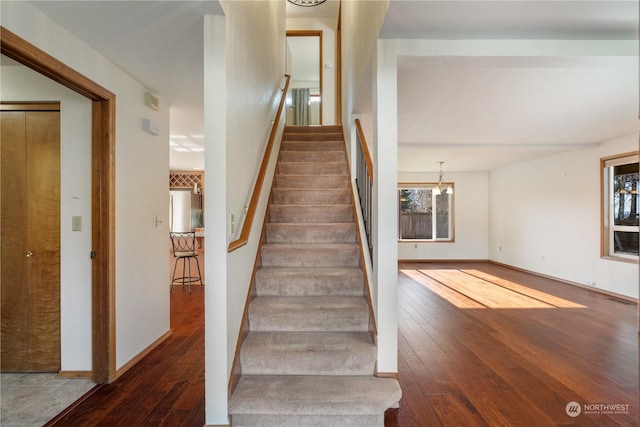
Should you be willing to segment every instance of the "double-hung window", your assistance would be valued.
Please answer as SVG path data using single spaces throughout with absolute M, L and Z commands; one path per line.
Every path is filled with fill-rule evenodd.
M 639 162 L 638 152 L 601 159 L 602 179 L 603 220 L 602 229 L 602 256 L 621 259 L 638 260 L 639 250 L 639 225 L 640 201 L 638 197 L 639 175 Z
M 399 239 L 406 240 L 449 241 L 453 241 L 453 183 L 400 183 L 398 192 L 399 204 Z

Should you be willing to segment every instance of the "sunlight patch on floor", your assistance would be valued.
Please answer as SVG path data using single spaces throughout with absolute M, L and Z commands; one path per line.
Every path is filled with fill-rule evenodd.
M 538 290 L 533 289 L 521 284 L 514 282 L 477 270 L 472 269 L 468 270 L 460 270 L 466 273 L 483 279 L 502 287 L 544 302 L 558 308 L 585 308 L 585 306 Z
M 413 269 L 400 269 L 401 272 L 459 308 L 466 309 L 491 308 L 495 309 L 570 308 L 584 308 L 584 306 L 528 287 L 478 270 L 432 269 L 417 270 Z

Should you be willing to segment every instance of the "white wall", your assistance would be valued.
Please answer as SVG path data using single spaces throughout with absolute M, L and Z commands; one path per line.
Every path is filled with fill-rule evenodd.
M 116 367 L 120 368 L 169 330 L 169 302 L 168 283 L 169 257 L 166 218 L 168 201 L 169 123 L 169 108 L 162 103 L 162 94 L 158 94 L 161 100 L 161 109 L 155 112 L 144 105 L 145 87 L 35 8 L 27 2 L 2 2 L 0 22 L 3 26 L 112 92 L 116 95 L 116 219 L 116 303 Z M 160 125 L 160 136 L 152 136 L 142 130 L 143 118 L 151 118 Z M 156 228 L 155 216 L 163 218 L 165 222 L 161 228 Z M 91 180 L 88 174 L 74 179 Z
M 21 65 L 1 67 L 0 74 L 2 88 L 0 95 L 1 101 L 59 101 L 61 105 L 60 141 L 61 185 L 61 225 L 61 281 L 60 285 L 61 299 L 61 371 L 92 371 L 91 290 L 91 261 L 89 255 L 91 248 L 91 181 L 84 178 L 91 175 L 91 102 L 84 97 Z M 71 232 L 71 216 L 82 216 L 82 230 L 78 232 Z
M 600 158 L 638 150 L 638 135 L 632 135 L 604 143 L 594 149 L 569 152 L 504 168 L 490 173 L 490 215 L 489 256 L 492 260 L 584 285 L 588 282 L 595 282 L 598 288 L 638 299 L 638 264 L 600 259 Z
M 226 388 L 232 364 L 260 236 L 278 147 L 275 146 L 248 244 L 230 253 L 226 250 L 229 243 L 237 238 L 244 220 L 244 207 L 248 204 L 278 105 L 285 75 L 285 3 L 280 1 L 221 1 L 225 17 L 205 17 L 205 157 L 207 197 L 217 201 L 209 204 L 206 214 L 207 234 L 205 241 L 206 264 L 205 329 L 206 355 L 206 424 L 228 424 Z M 231 214 L 235 219 L 235 230 L 231 231 Z
M 322 125 L 332 125 L 336 123 L 336 23 L 333 19 L 324 18 L 319 19 L 290 18 L 286 20 L 286 30 L 322 30 L 322 50 L 323 64 L 321 64 L 322 76 L 322 115 L 323 121 Z
M 345 128 L 345 137 L 350 139 L 352 123 L 352 114 L 364 115 L 373 113 L 371 102 L 365 102 L 365 109 L 358 105 L 359 97 L 370 97 L 373 90 L 371 77 L 372 67 L 376 66 L 373 60 L 377 47 L 377 40 L 390 0 L 373 0 L 371 1 L 348 1 L 342 2 L 342 68 L 343 72 L 342 79 L 342 91 L 343 113 L 342 122 Z M 373 135 L 373 127 L 365 128 L 368 137 Z M 369 85 L 362 85 L 366 80 Z
M 204 118 L 205 150 L 205 184 L 206 192 L 205 199 L 216 202 L 207 204 L 205 211 L 206 236 L 204 240 L 205 250 L 205 414 L 207 425 L 227 424 L 228 420 L 227 413 L 228 344 L 227 333 L 227 206 L 226 202 L 227 180 L 226 153 L 227 149 L 226 126 L 227 122 L 226 109 L 227 102 L 226 29 L 226 18 L 222 16 L 204 16 Z
M 361 118 L 374 165 L 373 212 L 372 231 L 374 247 L 372 273 L 370 277 L 371 296 L 378 329 L 378 363 L 377 368 L 379 372 L 397 372 L 397 255 L 397 205 L 388 201 L 396 199 L 397 185 L 397 116 L 396 75 L 397 63 L 394 48 L 376 40 L 388 6 L 389 1 L 369 1 L 365 2 L 342 2 L 343 116 L 343 122 L 349 153 L 353 152 L 355 141 L 353 129 L 353 120 L 356 115 Z
M 444 173 L 443 180 L 454 183 L 454 242 L 419 242 L 403 241 L 398 243 L 399 260 L 446 260 L 450 259 L 459 260 L 488 260 L 489 234 L 489 172 L 460 172 L 458 173 Z M 438 173 L 413 173 L 400 171 L 398 175 L 398 182 L 403 183 L 438 182 Z M 400 162 L 400 170 L 403 162 Z

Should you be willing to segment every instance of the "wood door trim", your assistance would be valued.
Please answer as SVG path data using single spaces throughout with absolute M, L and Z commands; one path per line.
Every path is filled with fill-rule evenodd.
M 78 72 L 0 25 L 0 47 L 1 53 L 78 93 L 92 100 L 92 246 L 96 256 L 92 268 L 92 346 L 93 380 L 99 384 L 112 382 L 116 375 L 115 346 L 115 98 L 114 94 Z
M 0 111 L 60 111 L 60 102 L 55 101 L 45 102 L 12 102 L 0 101 Z
M 342 27 L 342 0 L 340 0 L 338 15 L 338 21 L 336 33 L 336 97 L 336 124 L 341 126 L 342 122 Z
M 323 123 L 323 105 L 324 101 L 323 84 L 323 30 L 286 30 L 286 37 L 319 37 L 319 84 L 320 96 L 319 117 L 320 125 L 324 124 Z

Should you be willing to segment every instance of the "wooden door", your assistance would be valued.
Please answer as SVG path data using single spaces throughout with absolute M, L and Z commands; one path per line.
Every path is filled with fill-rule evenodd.
M 1 238 L 1 348 L 0 371 L 5 372 L 43 372 L 60 371 L 60 111 L 2 111 L 0 127 L 0 149 L 1 173 L 0 180 L 1 202 L 0 234 Z M 51 104 L 46 104 L 43 108 L 51 108 Z M 38 106 L 29 105 L 32 110 Z

